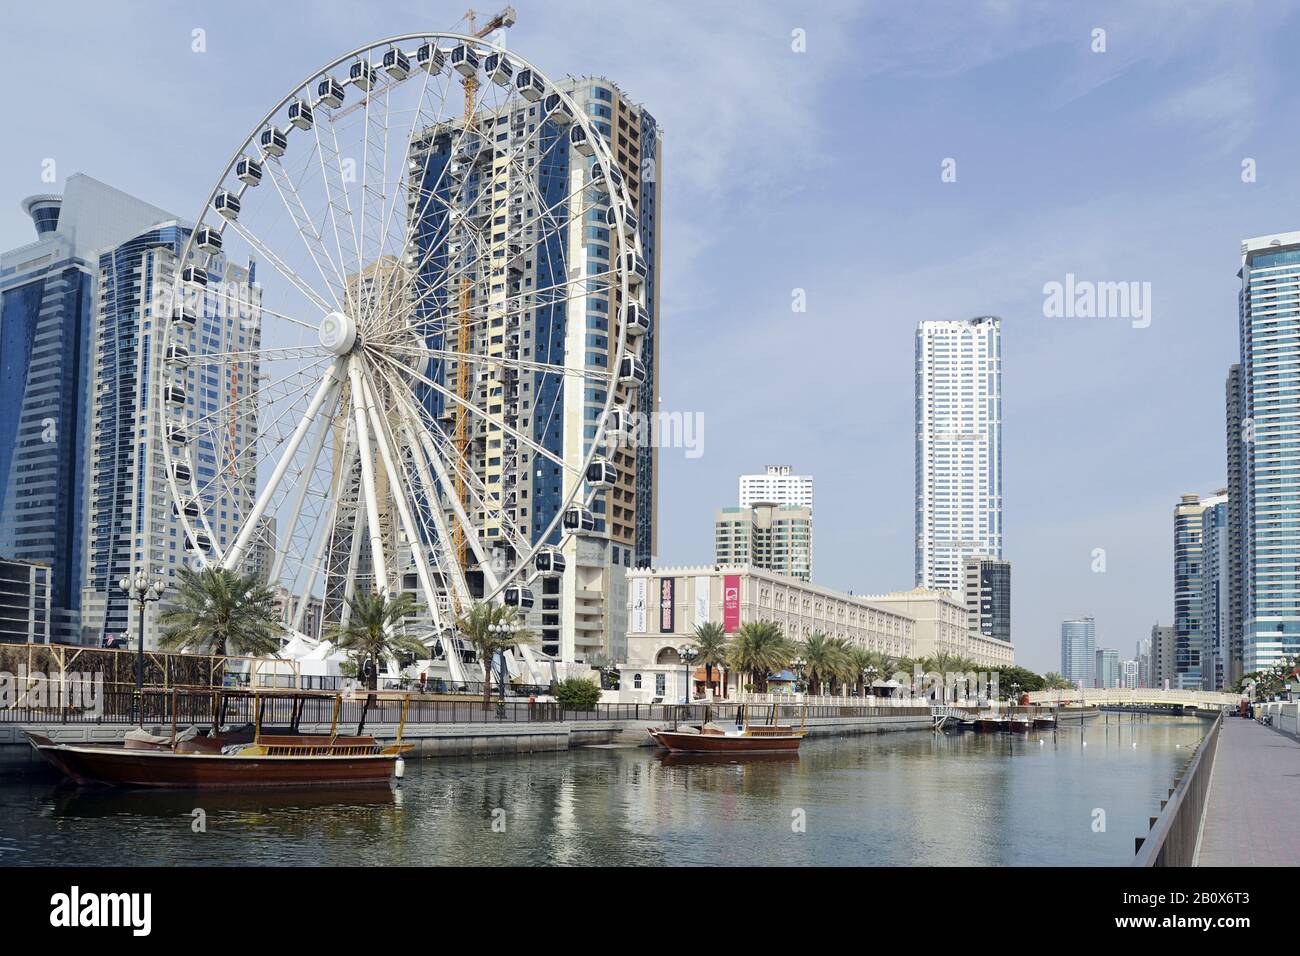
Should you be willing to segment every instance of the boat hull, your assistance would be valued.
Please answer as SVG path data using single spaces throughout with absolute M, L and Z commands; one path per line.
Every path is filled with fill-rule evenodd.
M 690 734 L 667 731 L 650 731 L 651 736 L 662 746 L 675 753 L 717 754 L 770 753 L 797 751 L 804 736 L 800 733 L 785 735 L 759 735 L 751 736 L 712 734 Z
M 35 749 L 50 764 L 78 784 L 146 788 L 191 789 L 233 789 L 327 785 L 373 784 L 392 778 L 397 753 L 354 755 L 279 756 L 271 755 L 247 756 L 204 753 L 181 753 L 148 749 L 130 750 L 123 747 L 55 743 L 39 735 L 27 733 Z

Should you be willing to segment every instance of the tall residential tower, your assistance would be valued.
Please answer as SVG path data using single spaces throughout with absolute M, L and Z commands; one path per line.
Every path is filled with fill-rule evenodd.
M 916 341 L 915 399 L 916 427 L 915 488 L 916 585 L 961 595 L 964 583 L 964 559 L 975 554 L 999 559 L 1003 557 L 1000 318 L 985 316 L 963 321 L 922 321 L 918 326 Z
M 170 216 L 166 212 L 81 174 L 68 177 L 63 194 L 32 196 L 22 204 L 35 223 L 37 241 L 0 255 L 0 556 L 49 566 L 50 639 L 64 643 L 78 643 L 81 635 L 81 589 L 87 543 L 93 372 L 94 317 L 99 287 L 98 252 L 115 247 Z
M 591 146 L 573 144 L 561 112 L 548 112 L 542 103 L 513 102 L 509 106 L 481 111 L 472 120 L 477 136 L 462 137 L 459 124 L 437 124 L 412 141 L 410 161 L 423 177 L 409 212 L 420 265 L 417 286 L 443 296 L 454 278 L 471 308 L 503 316 L 475 329 L 468 348 L 502 363 L 474 369 L 474 389 L 495 399 L 488 410 L 501 421 L 485 422 L 464 440 L 469 472 L 458 479 L 492 497 L 493 508 L 476 507 L 470 514 L 485 548 L 509 561 L 527 545 L 540 542 L 578 479 L 554 460 L 579 465 L 594 442 L 609 389 L 592 383 L 608 380 L 617 340 L 620 291 L 603 278 L 626 246 L 605 219 L 609 200 L 591 181 Z M 567 539 L 563 576 L 543 579 L 529 622 L 544 654 L 566 661 L 620 660 L 626 655 L 628 570 L 649 565 L 656 550 L 657 450 L 650 441 L 618 448 L 608 455 L 618 474 L 592 506 L 595 528 Z M 655 414 L 658 396 L 660 131 L 653 116 L 604 77 L 580 77 L 560 84 L 605 140 L 628 193 L 646 269 L 640 292 L 650 328 L 628 345 L 644 370 L 639 384 L 615 383 L 617 402 L 635 417 Z M 426 402 L 431 417 L 444 425 L 448 441 L 459 441 L 455 408 L 433 389 Z M 473 248 L 491 263 L 491 275 L 466 276 L 454 258 Z M 427 375 L 444 389 L 462 375 L 453 360 L 432 362 Z M 530 363 L 563 364 L 584 374 L 562 377 L 529 370 Z M 587 203 L 583 229 L 569 228 L 571 203 Z M 505 310 L 506 302 L 534 301 L 532 308 Z M 576 274 L 591 277 L 586 288 L 567 284 Z M 544 219 L 567 225 L 550 232 L 537 226 Z M 453 215 L 453 206 L 466 208 L 465 216 Z M 559 529 L 545 543 L 558 544 Z
M 1241 245 L 1239 316 L 1240 356 L 1239 447 L 1229 431 L 1228 474 L 1233 477 L 1234 453 L 1239 452 L 1241 506 L 1242 670 L 1248 673 L 1300 654 L 1300 528 L 1296 520 L 1300 485 L 1300 231 L 1247 239 Z M 1229 404 L 1234 383 L 1229 379 Z

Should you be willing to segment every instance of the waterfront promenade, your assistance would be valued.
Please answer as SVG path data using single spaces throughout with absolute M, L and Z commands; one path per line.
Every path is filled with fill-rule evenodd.
M 1293 866 L 1300 857 L 1300 820 L 1294 813 L 1295 800 L 1300 793 L 1300 741 L 1251 720 L 1226 717 L 1220 734 L 1196 864 L 1200 866 Z

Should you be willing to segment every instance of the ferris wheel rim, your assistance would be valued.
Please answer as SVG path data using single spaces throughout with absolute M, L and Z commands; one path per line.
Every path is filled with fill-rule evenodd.
M 573 120 L 587 131 L 597 165 L 603 171 L 618 237 L 618 260 L 610 271 L 610 292 L 618 289 L 618 339 L 607 368 L 606 397 L 598 417 L 594 439 L 579 435 L 581 444 L 590 446 L 578 456 L 571 491 L 562 494 L 553 517 L 542 531 L 526 535 L 527 551 L 517 551 L 515 566 L 501 574 L 495 587 L 484 586 L 481 601 L 500 600 L 506 588 L 529 578 L 534 560 L 543 549 L 565 549 L 569 542 L 584 535 L 562 527 L 567 510 L 580 501 L 586 508 L 599 492 L 592 488 L 585 491 L 590 465 L 609 448 L 608 423 L 612 412 L 622 407 L 618 401 L 619 374 L 633 338 L 628 329 L 627 314 L 632 305 L 640 306 L 640 296 L 633 292 L 623 257 L 633 253 L 640 258 L 642 245 L 640 230 L 625 228 L 631 205 L 627 184 L 610 172 L 618 169 L 606 140 L 572 96 L 524 57 L 482 38 L 449 31 L 423 31 L 386 37 L 346 52 L 305 76 L 256 123 L 224 166 L 184 242 L 173 279 L 173 294 L 184 294 L 183 273 L 187 263 L 201 264 L 205 271 L 220 254 L 196 249 L 196 233 L 213 219 L 214 202 L 244 157 L 266 159 L 255 142 L 283 111 L 318 80 L 362 57 L 373 66 L 373 51 L 400 48 L 400 44 L 415 41 L 470 44 L 479 54 L 502 53 L 516 68 L 532 70 L 545 84 L 546 92 L 558 94 Z M 187 456 L 173 456 L 170 441 L 163 440 L 164 461 L 175 510 L 188 541 L 198 540 L 172 463 Z M 220 546 L 206 509 L 201 506 L 196 518 L 211 542 L 209 552 L 221 565 L 228 550 Z M 158 388 L 159 428 L 169 430 L 167 399 L 163 388 Z M 170 309 L 164 323 L 163 347 L 174 342 L 174 315 Z M 159 364 L 159 383 L 166 383 L 169 372 L 164 362 Z M 197 469 L 189 461 L 192 485 Z M 224 234 L 225 222 L 216 227 Z

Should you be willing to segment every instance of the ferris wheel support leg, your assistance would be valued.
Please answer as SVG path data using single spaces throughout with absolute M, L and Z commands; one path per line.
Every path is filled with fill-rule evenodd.
M 375 481 L 373 456 L 368 433 L 364 405 L 364 391 L 359 358 L 354 355 L 348 360 L 348 371 L 352 389 L 353 407 L 362 475 L 362 492 L 365 503 L 368 531 L 371 547 L 371 560 L 374 568 L 376 591 L 386 596 L 390 594 Z
M 441 634 L 445 626 L 424 549 L 424 545 L 409 508 L 409 503 L 402 489 L 407 485 L 405 473 L 398 473 L 395 456 L 389 442 L 386 428 L 377 410 L 373 391 L 368 374 L 362 372 L 363 399 L 365 408 L 373 429 L 382 464 L 388 474 L 390 487 L 393 491 L 393 501 L 397 508 L 400 522 L 410 543 L 418 577 L 437 632 Z M 458 683 L 464 682 L 464 677 L 460 672 L 458 654 L 448 654 L 448 664 L 452 679 Z
M 430 474 L 413 425 L 410 410 L 404 405 L 398 408 L 406 437 L 412 446 L 412 453 L 418 476 L 429 504 L 429 510 L 442 547 L 442 553 L 445 558 L 445 579 L 450 579 L 455 590 L 459 608 L 468 608 L 473 601 L 459 561 L 455 558 L 450 534 L 440 507 L 436 486 Z M 454 638 L 445 643 L 449 673 L 453 680 L 463 683 L 466 679 Z
M 222 562 L 222 567 L 227 570 L 233 570 L 238 567 L 256 530 L 270 503 L 272 497 L 288 469 L 311 424 L 331 393 L 340 385 L 338 375 L 340 360 L 336 359 L 331 365 L 289 441 L 266 486 L 257 499 L 251 511 L 244 519 L 244 524 L 234 543 Z
M 329 409 L 321 420 L 308 452 L 307 460 L 292 502 L 285 534 L 279 537 L 282 545 L 276 548 L 272 565 L 267 580 L 273 584 L 278 581 L 288 552 L 289 545 L 300 518 L 301 510 L 314 472 L 337 408 L 341 384 L 340 380 L 334 379 L 334 387 L 326 405 L 321 407 Z

